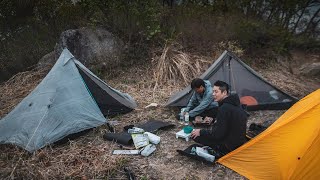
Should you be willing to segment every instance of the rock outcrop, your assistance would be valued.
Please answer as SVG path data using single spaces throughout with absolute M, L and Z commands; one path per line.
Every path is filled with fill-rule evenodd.
M 307 76 L 309 76 L 320 77 L 320 62 L 315 62 L 311 63 L 307 63 L 301 66 L 300 70 L 299 68 L 301 74 Z
M 39 62 L 40 66 L 48 64 L 54 64 L 57 59 L 64 48 L 68 48 L 72 54 L 88 68 L 99 69 L 107 67 L 110 68 L 118 66 L 123 58 L 124 48 L 124 43 L 118 38 L 106 30 L 102 28 L 89 28 L 85 27 L 85 28 L 76 29 L 64 31 L 60 36 L 59 42 L 56 45 L 54 51 L 44 56 Z

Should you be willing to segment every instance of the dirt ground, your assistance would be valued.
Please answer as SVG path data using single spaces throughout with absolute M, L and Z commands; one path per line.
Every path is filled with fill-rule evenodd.
M 156 146 L 156 150 L 150 157 L 145 157 L 138 155 L 112 155 L 112 151 L 120 148 L 116 143 L 104 140 L 102 137 L 105 132 L 108 132 L 108 128 L 104 125 L 93 130 L 86 135 L 71 141 L 63 145 L 46 147 L 32 154 L 28 154 L 24 150 L 8 145 L 0 145 L 0 178 L 47 179 L 128 179 L 123 167 L 128 167 L 138 179 L 246 179 L 246 178 L 231 170 L 219 164 L 209 165 L 200 162 L 180 155 L 175 151 L 179 149 L 182 150 L 195 142 L 191 141 L 187 142 L 182 139 L 176 139 L 174 134 L 183 128 L 174 117 L 179 110 L 165 107 L 163 106 L 172 94 L 186 86 L 182 83 L 154 87 L 154 82 L 152 76 L 152 68 L 147 65 L 144 67 L 127 67 L 121 70 L 109 70 L 112 72 L 104 74 L 104 80 L 113 87 L 123 92 L 129 93 L 137 102 L 138 108 L 133 112 L 110 119 L 115 128 L 116 132 L 122 131 L 123 127 L 127 125 L 145 122 L 152 119 L 165 121 L 177 125 L 173 128 L 168 130 L 160 130 L 156 134 L 161 137 L 161 142 Z M 258 71 L 262 76 L 282 90 L 291 95 L 301 98 L 320 87 L 320 83 L 319 79 L 314 79 L 301 77 L 297 74 L 289 73 L 285 66 L 274 66 L 276 67 L 265 68 Z M 44 72 L 33 85 L 21 96 L 10 91 L 11 95 L 3 94 L 0 98 L 1 112 L 0 116 L 3 117 L 11 109 L 6 105 L 9 101 L 17 103 L 33 89 L 45 74 Z M 280 111 L 260 111 L 250 112 L 248 125 L 253 122 L 260 123 L 267 121 L 273 122 L 286 111 L 282 110 Z M 160 106 L 153 108 L 143 108 L 151 103 L 156 103 Z M 8 93 L 10 88 L 3 83 L 0 88 Z M 14 87 L 21 83 L 18 81 L 10 84 Z M 28 80 L 32 80 L 32 75 Z

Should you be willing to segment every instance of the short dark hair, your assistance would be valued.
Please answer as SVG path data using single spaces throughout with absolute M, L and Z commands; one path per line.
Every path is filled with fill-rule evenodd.
M 218 80 L 218 82 L 217 80 L 214 84 L 214 86 L 218 86 L 221 91 L 224 92 L 222 91 L 227 91 L 227 94 L 229 94 L 229 86 L 226 82 Z
M 199 78 L 195 78 L 197 79 L 193 79 L 191 83 L 191 87 L 192 89 L 199 88 L 202 86 L 205 87 L 205 83 L 204 80 L 203 80 Z

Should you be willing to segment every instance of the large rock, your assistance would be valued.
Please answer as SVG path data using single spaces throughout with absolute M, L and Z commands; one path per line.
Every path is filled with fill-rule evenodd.
M 120 39 L 116 37 L 106 30 L 102 28 L 88 28 L 87 27 L 83 28 L 64 31 L 60 36 L 59 42 L 55 47 L 55 51 L 46 55 L 39 61 L 39 65 L 50 64 L 54 64 L 57 59 L 64 48 L 68 48 L 73 55 L 86 66 L 90 68 L 96 69 L 100 69 L 104 67 L 112 68 L 116 66 L 120 63 L 123 58 L 124 48 L 124 43 Z
M 57 58 L 54 51 L 51 52 L 45 55 L 39 60 L 38 65 L 40 68 L 43 67 L 47 66 L 48 65 L 53 65 L 56 61 L 58 57 Z
M 307 76 L 311 76 L 320 77 L 320 62 L 314 62 L 312 63 L 307 63 L 303 65 L 300 69 L 301 74 Z

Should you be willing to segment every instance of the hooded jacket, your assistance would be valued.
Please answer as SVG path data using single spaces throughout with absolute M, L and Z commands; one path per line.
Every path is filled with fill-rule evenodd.
M 191 97 L 185 110 L 187 112 L 189 112 L 189 116 L 192 117 L 194 117 L 200 114 L 206 110 L 209 109 L 219 106 L 218 105 L 217 103 L 213 101 L 212 94 L 212 87 L 210 81 L 206 80 L 204 80 L 205 84 L 205 89 L 203 93 L 201 94 L 194 91 L 192 97 Z
M 239 98 L 237 94 L 234 94 L 227 97 L 220 102 L 219 103 L 218 114 L 217 112 L 216 122 L 213 126 L 211 130 L 205 130 L 203 128 L 200 132 L 200 136 L 205 135 L 209 135 L 220 144 L 225 146 L 230 152 L 246 142 L 246 136 L 247 116 L 246 112 L 240 107 L 240 102 Z

